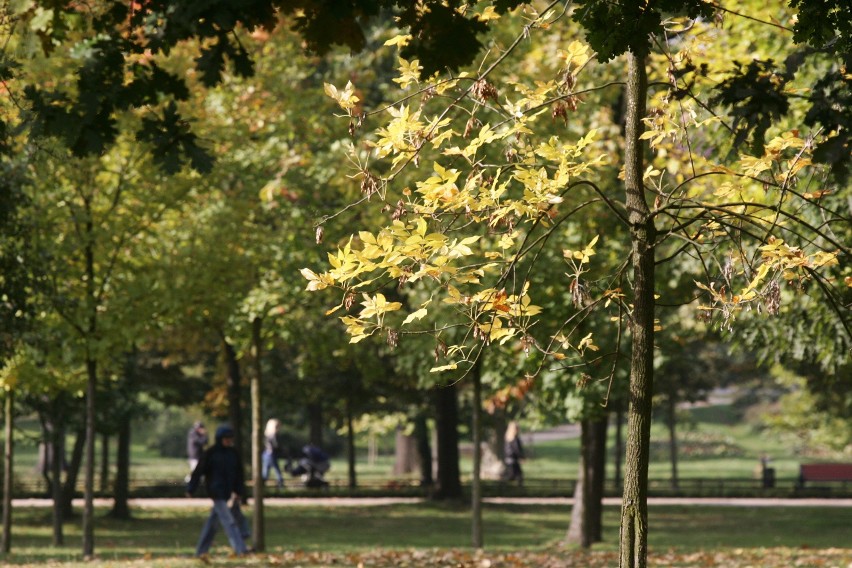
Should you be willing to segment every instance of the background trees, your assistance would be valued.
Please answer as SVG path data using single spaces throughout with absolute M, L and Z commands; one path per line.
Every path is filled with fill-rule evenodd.
M 278 22 L 269 2 L 240 7 L 151 2 L 139 7 L 107 2 L 64 10 L 49 2 L 21 2 L 6 10 L 5 28 L 23 54 L 38 52 L 38 39 L 54 50 L 29 71 L 50 75 L 65 67 L 75 80 L 55 83 L 30 79 L 6 57 L 2 76 L 12 97 L 4 107 L 3 125 L 29 125 L 35 142 L 52 135 L 63 141 L 55 168 L 65 187 L 91 189 L 96 161 L 130 156 L 129 131 L 167 172 L 188 165 L 215 176 L 201 179 L 186 171 L 181 191 L 191 205 L 163 215 L 157 229 L 132 241 L 161 255 L 158 266 L 128 263 L 116 278 L 128 292 L 150 267 L 152 289 L 173 278 L 174 294 L 149 294 L 151 312 L 120 321 L 150 321 L 176 336 L 219 343 L 228 363 L 228 413 L 239 427 L 246 356 L 254 348 L 253 380 L 260 382 L 263 350 L 310 328 L 321 339 L 335 336 L 320 324 L 305 326 L 286 317 L 312 314 L 286 275 L 303 265 L 311 288 L 340 287 L 335 302 L 354 341 L 373 335 L 405 349 L 407 330 L 430 337 L 435 371 L 455 371 L 457 379 L 487 352 L 516 372 L 493 385 L 496 395 L 556 386 L 581 409 L 628 389 L 632 406 L 624 518 L 623 565 L 644 563 L 644 501 L 655 332 L 667 333 L 659 309 L 700 299 L 702 314 L 731 329 L 745 307 L 780 312 L 789 285 L 830 298 L 818 329 L 829 323 L 848 338 L 841 262 L 848 249 L 843 200 L 813 163 L 825 163 L 841 182 L 848 162 L 848 104 L 849 81 L 840 64 L 850 51 L 839 5 L 802 3 L 795 37 L 812 41 L 811 48 L 792 47 L 785 27 L 790 15 L 781 4 L 747 6 L 749 19 L 699 1 L 589 2 L 517 7 L 518 1 L 481 5 L 427 2 L 421 11 L 404 2 L 345 2 L 333 27 L 324 3 L 300 3 L 303 13 L 281 23 L 294 27 L 319 51 L 334 43 L 376 48 L 390 34 L 362 25 L 360 18 L 396 8 L 403 34 L 390 39 L 400 57 L 398 85 L 407 91 L 400 105 L 383 106 L 398 96 L 380 84 L 396 54 L 391 48 L 354 71 L 310 60 L 317 72 L 301 68 L 291 35 L 268 35 Z M 85 274 L 57 271 L 59 290 L 82 292 L 77 306 L 55 306 L 84 334 L 90 385 L 95 384 L 107 307 L 113 268 L 94 259 L 93 194 L 77 191 Z M 311 381 L 343 364 L 350 380 L 365 378 L 347 350 L 335 354 L 330 367 L 317 351 L 288 349 L 296 361 L 287 371 Z M 298 94 L 322 83 L 347 115 L 348 125 L 335 133 L 325 120 L 303 120 L 315 100 Z M 348 185 L 334 143 L 350 133 L 368 132 L 368 147 L 352 144 L 353 185 Z M 333 252 L 327 273 L 318 267 L 311 223 L 315 217 Z M 483 37 L 490 43 L 479 69 L 433 77 L 435 71 L 462 69 L 476 57 Z M 614 383 L 627 370 L 622 345 L 632 342 L 629 386 Z M 829 360 L 849 350 L 841 338 L 829 350 Z M 700 296 L 682 293 L 691 280 L 700 281 Z M 717 53 L 746 61 L 731 68 Z M 296 6 L 284 1 L 279 8 L 289 18 Z M 66 172 L 66 154 L 82 167 Z M 119 242 L 128 227 L 110 226 Z M 783 52 L 784 66 L 767 59 Z M 134 179 L 153 171 L 147 162 Z M 184 115 L 202 121 L 191 129 Z

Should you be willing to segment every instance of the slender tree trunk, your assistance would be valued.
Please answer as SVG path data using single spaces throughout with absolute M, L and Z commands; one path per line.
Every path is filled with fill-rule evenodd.
M 673 395 L 668 398 L 668 414 L 667 418 L 669 434 L 670 457 L 671 467 L 671 486 L 676 492 L 679 488 L 678 463 L 678 448 L 676 432 L 676 400 Z
M 116 460 L 116 474 L 114 482 L 114 501 L 110 516 L 117 519 L 131 519 L 129 504 L 129 486 L 130 452 L 131 431 L 130 424 L 130 415 L 126 412 L 120 419 L 117 435 Z
M 235 432 L 235 447 L 241 456 L 245 456 L 244 452 L 245 448 L 243 436 L 242 395 L 241 385 L 242 381 L 239 364 L 237 359 L 236 352 L 232 345 L 226 339 L 223 333 L 222 338 L 222 347 L 225 360 L 227 375 L 228 408 L 229 422 Z
M 614 444 L 615 444 L 614 453 L 614 471 L 613 484 L 616 489 L 620 489 L 622 485 L 622 461 L 624 450 L 622 435 L 624 418 L 624 402 L 619 399 L 616 403 L 615 413 L 616 421 L 616 428 Z
M 264 432 L 262 410 L 262 319 L 256 316 L 252 322 L 252 343 L 254 372 L 251 377 L 250 395 L 251 399 L 251 426 L 252 438 L 251 453 L 252 459 L 253 503 L 252 527 L 254 551 L 261 552 L 265 550 L 264 495 L 265 485 L 262 475 L 262 455 L 264 447 Z
M 434 483 L 432 471 L 432 454 L 429 429 L 427 419 L 425 413 L 421 412 L 415 417 L 414 431 L 414 435 L 416 439 L 420 466 L 420 483 L 422 487 L 431 487 Z
M 98 330 L 98 302 L 95 278 L 94 223 L 89 201 L 84 197 L 84 206 L 86 213 L 85 223 L 87 239 L 84 250 L 86 279 L 85 279 L 88 319 L 85 331 L 87 381 L 85 403 L 85 456 L 84 489 L 84 509 L 82 519 L 82 553 L 85 560 L 93 559 L 94 555 L 94 497 L 96 418 L 97 362 L 94 352 L 94 344 Z
M 438 487 L 433 497 L 437 499 L 462 499 L 462 490 L 460 478 L 458 439 L 458 410 L 457 389 L 455 383 L 447 386 L 436 388 L 436 406 L 437 452 L 438 469 L 437 474 Z
M 654 297 L 654 241 L 656 236 L 653 218 L 646 202 L 643 184 L 643 146 L 640 139 L 647 95 L 647 76 L 644 58 L 628 52 L 627 103 L 625 153 L 625 190 L 632 245 L 631 264 L 633 271 L 633 312 L 630 324 L 631 334 L 631 359 L 627 438 L 620 540 L 620 568 L 644 568 L 647 564 L 648 517 L 647 512 L 647 488 L 653 384 Z
M 482 514 L 482 489 L 481 482 L 482 440 L 481 427 L 482 411 L 481 406 L 482 402 L 481 357 L 472 372 L 473 387 L 472 416 L 473 469 L 471 493 L 472 511 L 472 547 L 477 548 L 482 548 L 484 544 L 483 537 Z
M 356 452 L 354 426 L 354 422 L 351 399 L 347 397 L 346 402 L 347 441 L 348 484 L 350 489 L 357 489 L 356 463 Z
M 95 466 L 95 415 L 96 407 L 95 398 L 97 379 L 97 368 L 96 361 L 90 357 L 86 363 L 88 378 L 87 383 L 86 400 L 85 455 L 84 488 L 84 507 L 82 521 L 82 553 L 85 560 L 91 560 L 94 556 L 94 488 Z
M 52 518 L 53 540 L 54 546 L 64 546 L 63 521 L 66 517 L 65 505 L 66 501 L 65 494 L 66 488 L 62 481 L 62 475 L 65 446 L 65 429 L 63 425 L 53 421 L 48 442 L 51 449 L 53 457 L 50 463 L 51 476 Z M 78 445 L 82 448 L 82 444 L 75 444 L 75 451 Z M 68 507 L 70 512 L 71 504 L 69 500 Z
M 61 507 L 63 519 L 70 519 L 74 517 L 72 502 L 77 489 L 77 482 L 84 455 L 86 437 L 85 428 L 77 431 L 75 437 L 75 442 L 72 452 L 71 460 L 68 467 L 61 495 Z M 55 461 L 61 469 L 62 454 L 57 454 Z M 56 482 L 60 481 L 60 477 L 56 477 Z
M 323 411 L 321 402 L 313 402 L 308 405 L 309 437 L 310 443 L 318 447 L 323 447 Z
M 5 391 L 4 412 L 4 433 L 5 437 L 4 452 L 3 477 L 2 533 L 2 552 L 7 554 L 11 551 L 12 525 L 12 492 L 13 470 L 13 453 L 14 449 L 13 438 L 13 419 L 14 391 L 10 388 Z
M 110 463 L 109 456 L 109 442 L 110 436 L 105 433 L 101 435 L 101 459 L 100 463 L 99 488 L 100 492 L 104 494 L 108 493 L 109 477 L 109 467 Z

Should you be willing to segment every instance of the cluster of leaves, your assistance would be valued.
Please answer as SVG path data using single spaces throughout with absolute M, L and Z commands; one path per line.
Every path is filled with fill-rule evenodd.
M 543 309 L 530 299 L 538 268 L 520 276 L 524 258 L 540 253 L 536 245 L 557 226 L 595 201 L 606 203 L 614 219 L 624 219 L 616 199 L 592 181 L 603 176 L 610 159 L 595 127 L 572 139 L 552 134 L 543 117 L 550 105 L 555 118 L 557 106 L 578 97 L 574 91 L 583 73 L 592 73 L 592 49 L 576 40 L 559 52 L 560 80 L 537 80 L 531 85 L 514 76 L 507 81 L 517 93 L 497 102 L 497 88 L 484 78 L 462 73 L 449 80 L 418 80 L 419 61 L 400 58 L 398 82 L 426 93 L 419 109 L 407 104 L 387 108 L 388 120 L 366 143 L 374 148 L 379 165 L 390 162 L 385 173 L 360 169 L 359 177 L 380 189 L 379 196 L 393 205 L 389 190 L 404 183 L 407 170 L 420 170 L 425 161 L 429 170 L 414 174 L 413 187 L 402 187 L 391 225 L 377 232 L 362 231 L 329 257 L 332 270 L 319 273 L 304 268 L 309 290 L 339 287 L 343 301 L 332 311 L 351 308 L 357 291 L 364 294 L 363 311 L 342 318 L 355 342 L 386 328 L 401 329 L 425 318 L 436 303 L 453 306 L 469 331 L 469 339 L 504 343 L 513 338 L 527 351 L 532 345 L 557 360 L 596 347 L 591 333 L 572 340 L 573 325 L 552 332 L 549 338 L 533 338 L 532 329 Z M 690 149 L 694 139 L 714 143 L 718 116 L 701 116 L 694 100 L 670 104 L 679 80 L 673 79 L 675 89 L 659 91 L 660 107 L 646 121 L 650 129 L 642 136 L 659 155 L 645 173 L 645 181 L 657 192 L 656 214 L 674 227 L 661 233 L 661 243 L 683 238 L 701 255 L 726 256 L 740 266 L 724 268 L 721 280 L 697 283 L 710 300 L 701 309 L 720 313 L 725 321 L 753 305 L 777 314 L 781 282 L 800 285 L 820 269 L 836 265 L 843 245 L 827 231 L 815 231 L 827 244 L 823 250 L 807 251 L 777 235 L 801 236 L 791 225 L 801 217 L 796 208 L 818 204 L 824 193 L 797 189 L 812 175 L 813 140 L 788 130 L 758 145 L 760 152 L 729 163 L 724 156 L 696 154 Z M 605 287 L 593 299 L 584 276 L 600 243 L 594 236 L 585 247 L 562 249 L 573 304 L 581 311 L 592 305 L 619 305 L 629 314 L 620 289 Z M 388 313 L 406 309 L 408 305 L 369 294 L 391 280 L 406 288 L 421 280 L 437 284 L 427 297 L 404 317 L 385 318 Z M 326 92 L 352 117 L 358 90 L 349 83 L 343 90 L 327 85 Z M 682 52 L 660 58 L 660 67 L 684 64 L 702 55 L 681 40 Z M 550 13 L 530 15 L 525 31 L 550 28 Z M 452 97 L 450 106 L 427 118 L 428 100 Z M 450 357 L 469 358 L 473 351 L 459 343 L 441 351 Z M 729 237 L 735 232 L 756 242 L 754 253 Z M 467 226 L 481 227 L 484 236 L 456 237 Z M 404 49 L 411 36 L 403 35 L 386 42 Z M 592 188 L 597 198 L 584 201 L 581 189 Z M 696 34 L 712 25 L 694 22 Z M 454 360 L 434 370 L 456 369 Z M 503 288 L 511 281 L 517 282 L 513 292 Z M 734 129 L 743 118 L 734 113 Z M 781 109 L 769 118 L 780 118 Z

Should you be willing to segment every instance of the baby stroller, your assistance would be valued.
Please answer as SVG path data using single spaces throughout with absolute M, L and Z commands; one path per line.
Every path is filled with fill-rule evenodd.
M 309 444 L 302 448 L 303 457 L 299 459 L 295 467 L 289 466 L 288 470 L 293 477 L 301 476 L 303 483 L 306 488 L 326 488 L 330 484 L 324 479 L 324 475 L 330 468 L 329 456 L 323 450 L 316 446 Z

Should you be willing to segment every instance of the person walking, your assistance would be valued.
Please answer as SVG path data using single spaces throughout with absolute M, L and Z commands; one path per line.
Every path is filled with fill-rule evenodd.
M 208 436 L 207 431 L 202 421 L 196 421 L 189 430 L 187 436 L 187 455 L 189 467 L 189 472 L 186 477 L 187 483 L 192 473 L 195 469 L 202 454 L 208 442 Z
M 249 535 L 247 522 L 240 509 L 240 505 L 246 494 L 243 464 L 240 456 L 234 447 L 235 432 L 230 425 L 220 425 L 216 431 L 214 445 L 203 452 L 187 486 L 187 496 L 192 496 L 198 488 L 203 476 L 208 496 L 213 500 L 213 507 L 202 529 L 196 548 L 196 557 L 205 557 L 212 545 L 218 525 L 222 526 L 235 553 L 241 555 L 248 553 L 246 541 Z
M 507 427 L 504 440 L 504 459 L 505 467 L 504 478 L 508 481 L 517 481 L 519 486 L 523 486 L 523 473 L 521 465 L 521 461 L 525 458 L 523 446 L 519 435 L 517 422 L 511 421 Z
M 277 488 L 284 488 L 284 479 L 278 461 L 281 453 L 278 440 L 278 430 L 281 423 L 278 419 L 273 418 L 268 420 L 264 431 L 265 442 L 264 451 L 262 455 L 262 478 L 265 482 L 269 476 L 270 469 L 274 469 L 277 476 Z

